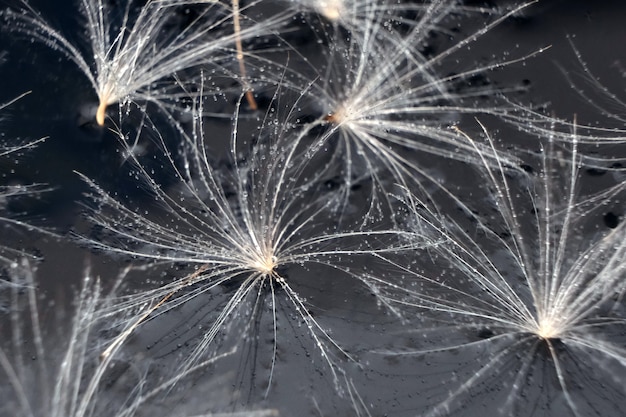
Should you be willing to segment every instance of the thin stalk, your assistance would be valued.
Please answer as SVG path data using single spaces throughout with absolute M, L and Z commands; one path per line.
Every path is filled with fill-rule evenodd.
M 258 106 L 255 100 L 251 89 L 247 81 L 247 75 L 245 66 L 241 36 L 241 31 L 239 7 L 239 0 L 232 0 L 233 12 L 233 23 L 235 35 L 236 51 L 236 57 L 238 61 L 241 78 L 244 87 L 246 100 L 252 110 L 257 110 Z

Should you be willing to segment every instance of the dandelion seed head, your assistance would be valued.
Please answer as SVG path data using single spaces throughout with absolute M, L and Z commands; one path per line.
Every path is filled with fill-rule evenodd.
M 348 1 L 346 0 L 291 0 L 300 7 L 318 14 L 332 23 L 337 23 L 349 17 L 348 15 L 350 6 L 347 5 Z
M 334 125 L 339 126 L 350 122 L 355 115 L 358 115 L 358 113 L 354 111 L 352 106 L 345 104 L 340 104 L 335 111 L 329 113 L 325 118 L 326 121 Z
M 262 274 L 266 276 L 271 276 L 275 275 L 275 269 L 279 263 L 278 259 L 271 251 L 263 251 L 253 254 L 247 266 L 251 269 L 257 271 Z
M 437 247 L 465 278 L 456 279 L 440 276 L 433 278 L 416 271 L 417 283 L 412 301 L 401 300 L 404 305 L 411 304 L 439 322 L 438 313 L 454 316 L 452 328 L 479 329 L 479 341 L 452 343 L 442 348 L 418 350 L 414 353 L 453 352 L 461 347 L 470 351 L 472 346 L 487 346 L 491 355 L 481 370 L 473 372 L 444 398 L 429 415 L 451 412 L 461 396 L 470 394 L 477 385 L 490 383 L 494 374 L 504 375 L 499 367 L 505 363 L 512 366 L 510 375 L 514 376 L 502 414 L 514 415 L 519 402 L 540 374 L 556 379 L 559 393 L 571 415 L 604 415 L 586 412 L 592 401 L 578 391 L 580 382 L 607 376 L 624 366 L 624 345 L 612 338 L 623 328 L 624 321 L 615 308 L 623 303 L 624 283 L 624 224 L 618 224 L 599 237 L 591 239 L 581 238 L 583 226 L 579 220 L 599 211 L 603 205 L 619 197 L 625 191 L 626 183 L 622 182 L 594 194 L 582 196 L 578 193 L 581 177 L 581 161 L 575 136 L 568 155 L 551 140 L 542 152 L 540 173 L 530 181 L 514 182 L 503 167 L 494 168 L 485 160 L 482 169 L 498 212 L 497 216 L 474 217 L 484 235 L 466 233 L 464 225 L 448 217 L 440 221 L 437 213 L 429 212 L 428 217 L 419 217 L 423 207 L 409 199 L 410 208 L 418 217 L 415 222 L 426 221 L 445 237 L 448 243 Z M 551 402 L 555 395 L 542 390 L 533 393 L 534 401 Z M 606 386 L 622 395 L 623 383 Z M 504 248 L 505 257 L 492 254 Z M 539 370 L 539 363 L 551 365 Z M 496 218 L 503 224 L 494 227 Z M 616 367 L 608 366 L 614 360 Z
M 103 126 L 105 121 L 106 114 L 106 110 L 109 105 L 114 103 L 118 100 L 113 92 L 113 86 L 107 83 L 98 93 L 99 101 L 99 105 L 96 114 L 96 121 L 99 126 Z
M 564 329 L 559 320 L 552 315 L 550 315 L 540 319 L 534 332 L 539 338 L 546 340 L 558 339 L 563 334 Z
M 322 1 L 316 1 L 314 6 L 318 12 L 330 21 L 333 22 L 338 21 L 346 13 L 345 8 L 345 2 L 342 0 L 324 0 Z

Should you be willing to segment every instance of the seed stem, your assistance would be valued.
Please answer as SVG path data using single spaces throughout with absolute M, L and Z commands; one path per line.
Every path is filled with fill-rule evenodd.
M 233 25 L 236 39 L 235 40 L 237 53 L 236 56 L 239 63 L 239 68 L 242 81 L 245 91 L 245 96 L 249 105 L 252 110 L 257 110 L 258 106 L 255 100 L 251 89 L 247 81 L 247 77 L 244 60 L 243 49 L 241 39 L 241 32 L 239 6 L 239 0 L 232 0 L 233 12 Z
M 105 119 L 106 115 L 106 110 L 108 106 L 106 99 L 101 99 L 100 102 L 99 106 L 96 113 L 96 121 L 99 126 L 104 126 Z

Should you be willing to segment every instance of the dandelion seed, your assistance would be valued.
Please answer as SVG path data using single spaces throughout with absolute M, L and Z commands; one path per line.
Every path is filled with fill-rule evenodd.
M 76 64 L 82 73 L 87 77 L 98 97 L 99 102 L 95 117 L 99 126 L 104 125 L 107 108 L 114 103 L 155 102 L 162 108 L 176 98 L 188 94 L 173 80 L 179 72 L 212 62 L 216 63 L 231 55 L 231 45 L 261 34 L 268 28 L 276 25 L 280 17 L 270 19 L 239 30 L 235 33 L 224 31 L 223 26 L 232 16 L 232 12 L 224 5 L 214 0 L 150 0 L 136 13 L 127 2 L 121 23 L 114 20 L 111 7 L 103 0 L 81 0 L 80 10 L 86 21 L 89 44 L 89 49 L 85 49 L 70 42 L 66 36 L 52 26 L 24 1 L 23 10 L 16 12 L 8 10 L 3 13 L 4 20 L 10 27 L 59 51 Z M 197 6 L 200 10 L 197 17 L 177 33 L 168 26 L 175 24 L 175 11 L 182 6 Z
M 111 363 L 106 361 L 94 374 L 94 378 L 85 384 L 83 372 L 87 366 L 89 345 L 88 340 L 92 328 L 101 293 L 99 285 L 86 278 L 77 303 L 76 317 L 73 323 L 66 351 L 61 353 L 62 359 L 55 358 L 53 363 L 60 365 L 53 376 L 48 362 L 51 348 L 43 332 L 40 316 L 40 308 L 35 288 L 35 268 L 28 259 L 23 259 L 17 267 L 11 269 L 9 273 L 12 282 L 26 288 L 26 300 L 22 300 L 21 291 L 15 285 L 12 291 L 11 320 L 11 330 L 13 346 L 8 351 L 0 349 L 0 366 L 8 378 L 9 386 L 2 386 L 6 398 L 17 398 L 3 404 L 4 412 L 11 415 L 28 416 L 44 415 L 54 416 L 85 416 L 91 408 L 99 380 Z M 28 363 L 22 352 L 26 336 L 25 331 L 28 327 L 32 328 L 32 338 L 35 350 L 33 354 L 38 360 L 35 367 Z M 8 394 L 7 389 L 12 390 L 15 396 Z M 30 319 L 30 323 L 27 327 L 26 319 Z
M 349 25 L 350 35 L 332 37 L 332 45 L 325 66 L 317 69 L 317 79 L 311 82 L 305 75 L 299 89 L 305 92 L 321 116 L 308 126 L 311 130 L 320 126 L 328 126 L 327 130 L 312 147 L 313 150 L 325 149 L 329 146 L 337 146 L 343 166 L 348 191 L 353 176 L 359 177 L 358 167 L 363 165 L 374 180 L 371 192 L 374 207 L 379 199 L 391 208 L 387 194 L 392 191 L 385 182 L 411 188 L 420 188 L 428 200 L 427 183 L 450 194 L 413 156 L 426 153 L 470 163 L 480 164 L 484 158 L 495 162 L 494 149 L 472 141 L 451 128 L 461 114 L 498 113 L 502 109 L 477 103 L 477 98 L 485 94 L 494 96 L 507 90 L 488 87 L 479 87 L 458 91 L 457 84 L 471 77 L 527 58 L 481 66 L 454 75 L 442 76 L 438 73 L 440 66 L 450 57 L 485 34 L 516 11 L 533 3 L 528 3 L 500 16 L 455 44 L 432 56 L 421 53 L 418 48 L 429 43 L 429 38 L 454 12 L 470 10 L 459 7 L 456 2 L 433 1 L 413 8 L 419 17 L 409 25 L 408 34 L 403 35 L 387 28 L 396 16 L 381 12 L 388 5 L 373 1 L 357 5 L 359 20 L 357 25 Z M 514 167 L 519 163 L 512 155 L 498 153 L 497 157 L 505 166 Z
M 109 232 L 111 239 L 88 241 L 92 246 L 112 252 L 161 263 L 176 263 L 196 266 L 196 270 L 161 287 L 134 294 L 125 302 L 130 307 L 147 301 L 152 307 L 128 328 L 135 328 L 148 318 L 149 314 L 159 315 L 224 285 L 235 285 L 233 293 L 228 295 L 225 304 L 181 366 L 183 370 L 188 369 L 202 357 L 230 321 L 239 314 L 252 315 L 262 314 L 264 294 L 271 298 L 268 306 L 273 322 L 273 354 L 267 391 L 271 388 L 279 338 L 277 320 L 280 305 L 284 299 L 297 319 L 307 326 L 309 335 L 322 359 L 326 364 L 338 389 L 344 373 L 335 356 L 352 358 L 313 315 L 294 283 L 283 271 L 287 266 L 300 271 L 308 266 L 322 265 L 368 288 L 372 283 L 343 260 L 412 248 L 415 243 L 402 231 L 391 229 L 367 230 L 339 229 L 323 224 L 324 211 L 335 202 L 318 193 L 324 172 L 308 169 L 300 133 L 289 123 L 274 124 L 269 111 L 259 136 L 251 150 L 243 151 L 236 122 L 233 129 L 231 148 L 232 176 L 221 175 L 211 167 L 201 123 L 197 125 L 192 136 L 185 140 L 187 149 L 181 156 L 185 161 L 179 165 L 168 155 L 169 165 L 175 169 L 175 176 L 181 179 L 182 194 L 177 196 L 163 190 L 140 164 L 137 168 L 171 221 L 171 225 L 156 221 L 128 208 L 86 178 L 96 194 L 95 199 L 101 209 L 91 216 L 94 223 Z M 246 324 L 243 334 L 250 330 Z
M 515 189 L 506 173 L 485 160 L 483 169 L 488 186 L 493 190 L 498 219 L 475 218 L 478 233 L 467 232 L 464 227 L 450 219 L 437 220 L 437 216 L 408 198 L 408 206 L 418 222 L 425 222 L 449 242 L 433 249 L 451 264 L 454 275 L 447 279 L 417 272 L 399 262 L 390 261 L 405 274 L 412 274 L 420 286 L 404 299 L 395 301 L 404 307 L 411 306 L 420 309 L 420 316 L 434 319 L 445 327 L 436 327 L 434 331 L 446 331 L 450 340 L 465 339 L 468 330 L 483 335 L 476 340 L 448 344 L 444 339 L 438 348 L 392 353 L 392 355 L 432 355 L 444 352 L 462 352 L 482 348 L 491 354 L 482 353 L 480 368 L 455 383 L 448 396 L 426 415 L 449 414 L 480 387 L 490 386 L 489 378 L 502 379 L 507 399 L 499 412 L 505 415 L 532 415 L 535 407 L 548 407 L 560 397 L 568 412 L 578 416 L 618 414 L 621 401 L 610 403 L 626 394 L 622 378 L 626 369 L 626 351 L 622 343 L 610 340 L 623 332 L 626 324 L 623 314 L 623 299 L 626 289 L 626 244 L 624 223 L 594 239 L 578 237 L 581 219 L 585 219 L 598 206 L 623 192 L 626 186 L 624 182 L 579 202 L 576 197 L 581 159 L 578 154 L 576 137 L 573 133 L 570 163 L 555 157 L 553 140 L 542 153 L 542 169 L 537 186 L 530 187 L 521 194 Z M 532 390 L 535 378 L 546 379 L 558 386 L 557 392 Z M 530 222 L 519 205 L 530 202 L 535 217 Z M 597 378 L 602 378 L 603 392 L 585 389 Z M 602 398 L 604 406 L 596 408 L 592 396 Z

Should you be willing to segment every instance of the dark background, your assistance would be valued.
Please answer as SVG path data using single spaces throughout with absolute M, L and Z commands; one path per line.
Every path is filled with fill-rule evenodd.
M 85 124 L 85 116 L 96 101 L 90 85 L 80 72 L 62 56 L 40 44 L 24 40 L 0 30 L 0 103 L 27 91 L 31 93 L 3 111 L 1 131 L 5 138 L 49 138 L 35 149 L 1 164 L 4 183 L 48 183 L 54 190 L 11 206 L 10 210 L 35 225 L 47 228 L 66 238 L 10 229 L 3 238 L 8 244 L 37 252 L 43 259 L 38 272 L 38 286 L 47 301 L 56 303 L 46 311 L 48 325 L 67 310 L 86 262 L 90 262 L 106 283 L 125 262 L 90 250 L 70 240 L 70 231 L 88 233 L 90 229 L 83 217 L 86 187 L 74 171 L 81 172 L 107 189 L 149 201 L 131 175 L 116 137 L 109 131 Z M 495 85 L 524 85 L 529 89 L 515 98 L 526 104 L 545 104 L 553 115 L 571 121 L 575 116 L 580 124 L 625 128 L 587 104 L 576 88 L 589 88 L 582 76 L 582 69 L 568 40 L 569 36 L 595 76 L 612 92 L 626 98 L 626 25 L 626 1 L 543 0 L 506 21 L 473 44 L 470 50 L 455 54 L 460 69 L 509 51 L 514 58 L 550 45 L 550 49 L 522 63 L 511 65 L 488 75 Z M 348 350 L 361 353 L 365 366 L 349 363 L 345 366 L 373 416 L 411 416 L 446 392 L 445 382 L 454 368 L 461 377 L 472 373 L 472 361 L 484 352 L 464 350 L 461 359 L 455 353 L 434 363 L 422 358 L 400 363 L 373 353 L 368 348 L 393 345 L 404 328 L 375 304 L 365 290 L 353 290 L 349 282 L 336 284 L 330 279 L 323 285 L 311 287 L 305 295 L 314 306 L 322 322 Z M 262 397 L 271 357 L 271 342 L 263 338 L 247 345 L 235 355 L 159 401 L 153 410 L 146 406 L 145 414 L 203 409 L 196 402 L 212 401 L 214 411 L 232 411 L 239 403 L 279 409 L 286 416 L 335 416 L 356 414 L 347 394 L 339 397 L 306 333 L 285 319 L 274 383 L 267 400 Z M 186 352 L 184 344 L 198 334 L 196 330 L 181 330 L 181 322 L 196 329 L 210 313 L 212 304 L 197 300 L 149 324 L 130 342 L 128 357 L 143 360 L 154 375 L 162 375 Z M 31 5 L 67 34 L 78 28 L 74 2 L 29 1 Z M 476 415 L 495 412 L 504 394 L 480 384 L 469 411 L 457 410 L 457 415 Z M 536 150 L 538 141 L 489 119 L 499 140 L 518 150 Z M 599 177 L 586 172 L 583 184 L 591 189 L 615 182 L 621 177 L 611 174 Z M 623 203 L 618 202 L 589 220 L 590 224 L 605 227 L 607 213 L 624 213 Z M 556 400 L 551 408 L 540 408 L 528 414 L 561 416 L 568 413 Z M 268 314 L 259 318 L 256 331 L 261 335 L 272 327 Z M 607 156 L 623 154 L 623 146 L 614 145 L 598 151 Z M 223 123 L 207 121 L 207 129 L 226 131 Z M 537 384 L 537 389 L 552 393 L 549 382 Z M 152 279 L 140 271 L 135 282 Z M 626 113 L 607 101 L 607 110 Z M 562 71 L 567 71 L 576 84 L 574 89 Z M 445 177 L 454 180 L 455 174 L 446 167 Z M 618 392 L 613 401 L 624 403 Z M 625 381 L 625 375 L 615 375 L 616 380 Z M 165 270 L 164 277 L 177 271 Z M 283 314 L 290 315 L 287 303 Z M 298 280 L 306 284 L 306 274 Z M 109 394 L 116 396 L 116 385 Z M 599 416 L 604 405 L 598 403 Z M 477 128 L 468 124 L 468 131 Z

